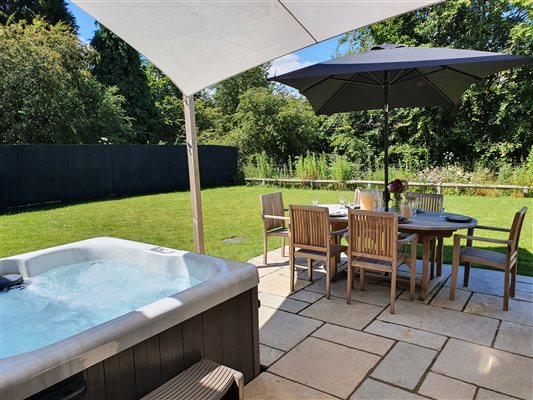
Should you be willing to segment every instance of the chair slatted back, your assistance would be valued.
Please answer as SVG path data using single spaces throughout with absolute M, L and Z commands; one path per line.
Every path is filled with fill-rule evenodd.
M 510 249 L 512 255 L 518 248 L 521 230 L 527 209 L 527 207 L 523 207 L 522 209 L 518 211 L 515 215 L 509 236 L 509 238 L 512 242 Z
M 282 192 L 277 192 L 273 193 L 267 194 L 262 194 L 260 197 L 261 206 L 263 215 L 284 216 L 284 208 L 282 196 Z M 285 222 L 282 220 L 264 219 L 265 228 L 269 230 L 286 226 L 285 225 Z
M 397 258 L 397 246 L 398 222 L 396 214 L 392 213 L 356 210 L 351 210 L 348 217 L 349 239 L 349 253 L 351 257 L 362 257 L 391 262 Z
M 322 251 L 327 251 L 329 240 L 329 211 L 327 207 L 304 206 L 294 205 L 289 205 L 290 225 L 290 231 L 292 246 L 299 247 L 304 249 Z
M 414 200 L 418 201 L 420 208 L 426 211 L 440 211 L 443 205 L 443 194 L 421 193 L 410 192 L 405 194 L 408 200 Z

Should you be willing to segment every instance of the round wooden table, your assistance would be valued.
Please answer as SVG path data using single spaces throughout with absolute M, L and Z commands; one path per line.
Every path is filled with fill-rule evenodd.
M 457 230 L 468 229 L 468 235 L 471 236 L 474 228 L 478 225 L 478 221 L 472 217 L 468 222 L 452 222 L 443 217 L 437 212 L 418 212 L 416 216 L 405 223 L 398 224 L 398 231 L 406 233 L 417 233 L 419 236 L 419 243 L 423 246 L 422 269 L 422 276 L 419 299 L 424 300 L 431 291 L 442 279 L 442 268 L 443 246 L 444 238 L 451 237 Z M 346 226 L 348 221 L 347 213 L 348 209 L 342 209 L 339 204 L 325 204 L 320 206 L 324 206 L 329 208 L 330 212 L 330 222 L 337 227 L 342 225 Z M 436 272 L 433 277 L 433 268 L 430 272 L 430 255 L 434 247 L 436 243 L 436 255 L 434 258 L 436 262 Z M 459 214 L 445 213 L 444 216 L 453 216 Z M 334 216 L 334 213 L 342 213 L 342 215 Z

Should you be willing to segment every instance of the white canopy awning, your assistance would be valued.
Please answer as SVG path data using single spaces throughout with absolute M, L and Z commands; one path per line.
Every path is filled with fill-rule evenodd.
M 169 77 L 187 97 L 213 84 L 263 63 L 346 32 L 443 0 L 255 0 L 72 0 L 79 6 L 145 56 Z

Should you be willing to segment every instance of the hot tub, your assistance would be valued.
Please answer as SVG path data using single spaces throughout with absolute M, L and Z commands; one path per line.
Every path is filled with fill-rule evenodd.
M 208 358 L 243 372 L 247 382 L 259 374 L 257 302 L 258 273 L 253 265 L 172 249 L 114 238 L 100 237 L 12 257 L 0 259 L 0 275 L 20 273 L 25 281 L 23 286 L 0 293 L 2 340 L 0 350 L 0 394 L 2 398 L 26 398 L 62 382 L 76 377 L 85 382 L 88 390 L 85 398 L 139 398 L 203 357 Z

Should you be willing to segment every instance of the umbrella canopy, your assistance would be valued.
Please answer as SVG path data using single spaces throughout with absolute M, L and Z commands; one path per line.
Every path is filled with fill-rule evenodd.
M 403 45 L 384 45 L 374 47 L 370 50 L 342 57 L 271 78 L 270 79 L 293 87 L 306 96 L 317 114 L 330 114 L 341 112 L 377 109 L 383 108 L 385 116 L 384 121 L 385 177 L 384 199 L 387 204 L 390 198 L 388 191 L 388 108 L 424 106 L 454 106 L 464 92 L 471 84 L 497 72 L 517 66 L 533 62 L 533 57 L 529 57 L 487 52 L 446 48 L 410 47 Z

